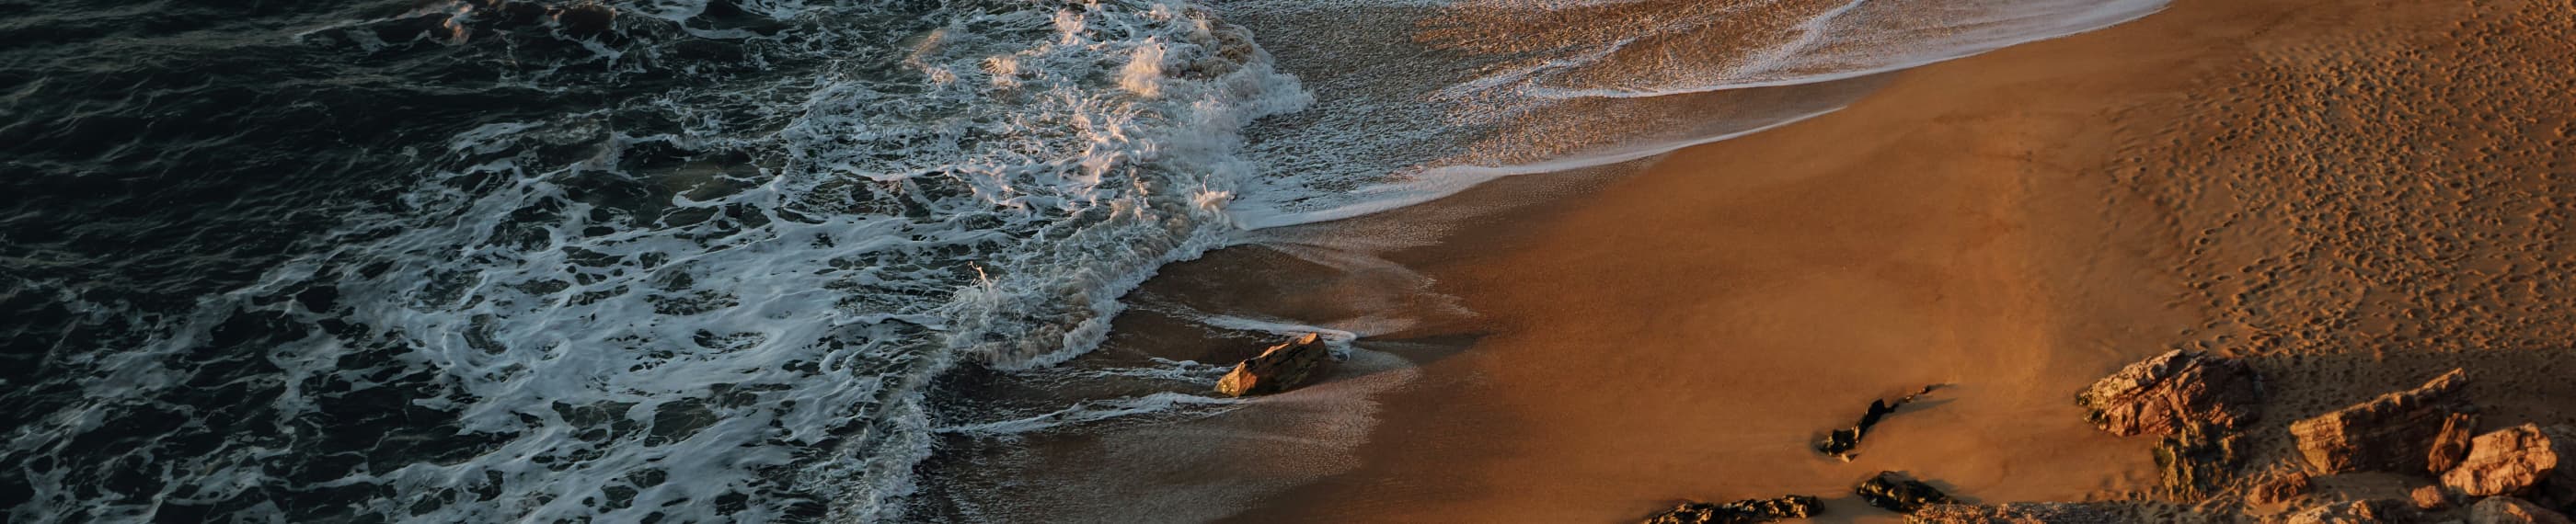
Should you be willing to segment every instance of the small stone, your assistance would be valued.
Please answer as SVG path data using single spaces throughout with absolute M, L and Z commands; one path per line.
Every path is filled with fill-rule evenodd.
M 2192 351 L 2175 350 L 2125 367 L 2112 375 L 2099 380 L 2077 396 L 2077 403 L 2088 410 L 2087 417 L 2100 429 L 2121 436 L 2172 434 L 2193 423 L 2229 428 L 2240 427 L 2258 417 L 2263 394 L 2259 376 L 2241 361 Z
M 2468 511 L 2468 524 L 2575 524 L 2565 515 L 2514 497 L 2491 497 L 2471 506 Z
M 1926 506 L 1956 503 L 1953 499 L 1936 488 L 1893 471 L 1883 471 L 1855 487 L 1855 494 L 1871 505 L 1899 513 L 1911 513 Z
M 1215 388 L 1218 393 L 1234 397 L 1272 394 L 1286 391 L 1323 376 L 1335 361 L 1329 348 L 1321 342 L 1319 335 L 1310 333 L 1290 342 L 1271 347 L 1259 355 L 1239 364 L 1219 381 Z
M 2436 511 L 2448 508 L 2451 504 L 2449 497 L 2440 486 L 2428 485 L 2414 489 L 2410 493 L 2411 502 L 2418 509 L 2429 511 Z
M 2303 457 L 2317 471 L 2328 474 L 2367 470 L 2403 473 L 2429 471 L 2431 453 L 2445 426 L 2454 424 L 2454 415 L 2475 412 L 2459 393 L 2466 381 L 2463 371 L 2455 369 L 2415 389 L 2383 395 L 2376 399 L 2292 424 L 2290 428 Z
M 1790 495 L 1772 499 L 1751 499 L 1722 504 L 1690 502 L 1648 518 L 1645 524 L 1756 524 L 1794 518 L 1807 518 L 1820 512 L 1819 499 L 1811 496 Z
M 2576 468 L 2567 467 L 2565 461 L 2576 457 L 2576 429 L 2563 425 L 2544 427 L 2533 424 L 2524 424 L 2477 436 L 2469 447 L 2469 454 L 2460 464 L 2441 475 L 2442 484 L 2471 496 L 2532 496 L 2542 504 L 2561 505 L 2576 501 L 2567 491 L 2576 490 Z
M 2283 522 L 2287 524 L 2385 524 L 2406 522 L 2408 516 L 2404 511 L 2405 504 L 2391 500 L 2365 500 L 2333 503 L 2314 507 L 2289 515 Z

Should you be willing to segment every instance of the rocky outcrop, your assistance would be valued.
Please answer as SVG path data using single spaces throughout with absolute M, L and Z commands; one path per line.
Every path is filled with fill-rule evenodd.
M 1871 505 L 1900 513 L 1912 513 L 1926 506 L 1955 503 L 1956 501 L 1934 487 L 1896 472 L 1883 471 L 1856 486 L 1854 493 Z
M 2303 457 L 2317 472 L 2334 473 L 2368 470 L 2408 473 L 2430 471 L 2431 450 L 2447 426 L 2454 426 L 2454 415 L 2474 413 L 2475 409 L 2459 394 L 2466 381 L 2463 371 L 2455 369 L 2417 388 L 2391 394 L 2310 419 L 2295 422 L 2290 427 Z
M 1690 502 L 1648 518 L 1644 524 L 1758 524 L 1787 519 L 1811 517 L 1820 511 L 1818 498 L 1810 496 L 1790 495 L 1772 499 L 1752 499 L 1722 504 Z
M 1321 340 L 1319 335 L 1310 333 L 1292 341 L 1269 348 L 1259 355 L 1239 364 L 1219 381 L 1215 388 L 1217 393 L 1234 397 L 1274 394 L 1292 389 L 1324 375 L 1335 361 L 1330 350 Z
M 2333 503 L 2310 508 L 2292 514 L 2283 519 L 2283 524 L 2387 524 L 2411 522 L 2412 516 L 2404 503 L 2392 500 L 2364 500 Z
M 2175 350 L 2128 366 L 2077 394 L 2077 402 L 2088 410 L 2088 418 L 2100 429 L 2122 436 L 2171 434 L 2195 423 L 2230 429 L 2240 427 L 2258 417 L 2263 394 L 2259 376 L 2241 361 L 2190 351 Z
M 1878 399 L 1873 399 L 1862 417 L 1855 426 L 1830 431 L 1827 436 L 1815 443 L 1813 447 L 1820 453 L 1839 457 L 1847 461 L 1851 459 L 1850 451 L 1855 450 L 1866 433 L 1885 416 L 1894 413 L 1899 407 L 1911 403 L 1940 386 L 1932 385 L 1923 388 L 1917 392 L 1903 396 L 1891 403 Z
M 2228 485 L 2243 460 L 2239 451 L 2241 438 L 2235 431 L 2202 424 L 2190 424 L 2180 431 L 2162 438 L 2154 449 L 2154 457 L 2161 473 L 2162 485 L 2168 495 L 2181 500 L 2200 500 Z
M 1908 515 L 1906 522 L 1910 524 L 2117 524 L 2141 521 L 2117 509 L 2099 504 L 2071 503 L 2011 503 L 1995 505 L 1975 505 L 1947 504 L 1927 506 Z
M 2472 496 L 2528 496 L 2545 504 L 2564 505 L 2576 500 L 2569 492 L 2576 491 L 2576 469 L 2566 462 L 2576 458 L 2576 429 L 2562 425 L 2543 427 L 2531 423 L 2479 435 L 2469 447 L 2468 456 L 2455 467 L 2441 475 L 2442 484 L 2450 488 Z
M 2467 524 L 2575 524 L 2565 515 L 2514 497 L 2492 497 L 2483 500 L 2468 509 Z

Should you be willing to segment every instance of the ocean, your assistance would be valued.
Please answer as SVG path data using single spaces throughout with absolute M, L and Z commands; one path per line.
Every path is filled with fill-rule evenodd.
M 1206 392 L 1232 362 L 1103 355 L 1128 294 L 1164 266 L 1229 248 L 1266 246 L 1327 268 L 1385 268 L 1372 251 L 1438 240 L 1441 223 L 1352 235 L 1307 227 L 1432 202 L 1501 177 L 1633 165 L 1674 149 L 1790 124 L 1844 107 L 1906 68 L 2116 24 L 2160 10 L 2162 0 L 1240 0 L 632 0 L 0 1 L 0 429 L 0 504 L 8 522 L 614 522 L 1195 521 L 1219 518 L 1294 481 L 1247 485 L 1164 505 L 1097 495 L 1147 472 L 1118 457 L 1186 457 L 1191 425 L 1256 404 Z M 1410 322 L 1406 299 L 1343 318 L 1293 318 L 1153 303 L 1186 343 L 1256 345 L 1291 332 L 1323 332 L 1355 367 L 1387 371 L 1360 392 L 1400 386 L 1406 361 L 1366 341 Z M 1365 398 L 1303 408 L 1320 423 L 1227 428 L 1313 442 L 1361 441 L 1368 429 Z M 1005 476 L 1069 434 L 1123 451 L 1046 467 L 1085 475 Z

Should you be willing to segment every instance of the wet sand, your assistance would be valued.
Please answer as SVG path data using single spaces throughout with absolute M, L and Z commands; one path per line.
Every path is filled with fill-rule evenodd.
M 1845 496 L 1853 482 L 1882 469 L 1909 471 L 1976 503 L 2127 498 L 2151 483 L 2150 440 L 2114 438 L 2088 428 L 2070 399 L 2078 388 L 2128 362 L 2180 346 L 2247 357 L 2274 380 L 2277 402 L 2255 439 L 2264 462 L 2289 456 L 2277 426 L 2465 365 L 2480 382 L 2471 392 L 2495 410 L 2487 425 L 2569 421 L 2576 305 L 2567 304 L 2569 161 L 2566 3 L 2424 3 L 2181 0 L 2170 11 L 2119 27 L 1906 71 L 1855 107 L 1803 123 L 1670 155 L 1648 170 L 1537 208 L 1489 216 L 1438 245 L 1388 253 L 1481 317 L 1420 326 L 1381 338 L 1471 337 L 1468 350 L 1420 359 L 1419 378 L 1377 398 L 1379 424 L 1355 452 L 1356 467 L 1267 499 L 1234 522 L 1609 522 L 1636 519 L 1683 499 L 1722 500 L 1800 493 L 1837 497 L 1823 521 L 1895 521 Z M 1807 450 L 1809 440 L 1858 416 L 1868 401 L 1929 384 L 1948 385 L 1880 425 L 1849 464 Z M 1455 206 L 1547 183 L 1533 178 L 1480 189 Z M 1400 211 L 1342 227 L 1400 229 L 1412 217 Z M 1169 272 L 1217 271 L 1223 257 Z

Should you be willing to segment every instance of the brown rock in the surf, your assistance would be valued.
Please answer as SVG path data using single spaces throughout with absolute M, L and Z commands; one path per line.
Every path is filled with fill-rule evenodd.
M 2459 393 L 2466 381 L 2463 371 L 2455 369 L 2417 388 L 2383 395 L 2373 400 L 2292 424 L 2290 428 L 2303 458 L 2317 471 L 2335 473 L 2368 470 L 2404 473 L 2429 471 L 2431 452 L 2446 426 L 2456 424 L 2452 416 L 2476 411 Z
M 2117 435 L 2170 434 L 2195 423 L 2227 428 L 2237 428 L 2259 416 L 2263 394 L 2259 376 L 2241 361 L 2193 351 L 2176 350 L 2130 365 L 2090 386 L 2077 396 L 2077 402 L 2088 410 L 2088 417 L 2097 427 Z
M 2291 514 L 2281 521 L 2287 524 L 2387 524 L 2412 522 L 2412 515 L 2403 503 L 2392 500 L 2365 500 L 2338 502 L 2314 507 Z
M 2576 457 L 2576 429 L 2563 425 L 2544 427 L 2533 424 L 2525 424 L 2492 432 L 2476 437 L 2470 446 L 2468 456 L 2455 467 L 2441 475 L 2443 485 L 2471 496 L 2527 496 L 2544 504 L 2561 505 L 2576 501 L 2569 491 L 2576 491 L 2576 469 L 2565 462 Z
M 1274 394 L 1292 389 L 1324 375 L 1335 361 L 1328 347 L 1322 343 L 1319 335 L 1309 333 L 1293 341 L 1271 347 L 1259 355 L 1239 364 L 1218 382 L 1215 390 L 1221 394 L 1235 397 Z
M 1751 499 L 1722 504 L 1690 502 L 1645 519 L 1645 524 L 1756 524 L 1796 518 L 1808 518 L 1821 510 L 1818 498 L 1811 496 L 1790 495 L 1771 499 Z
M 2294 469 L 2277 469 L 2261 476 L 2252 484 L 2247 494 L 2248 502 L 2261 505 L 2276 504 L 2290 501 L 2305 495 L 2311 488 L 2311 477 L 2307 473 Z
M 2112 507 L 2099 504 L 2075 503 L 2008 503 L 1993 505 L 1942 504 L 1924 507 L 1908 515 L 1905 520 L 1908 524 L 2117 524 L 2140 521 Z
M 2573 524 L 2566 515 L 2514 497 L 2490 497 L 2470 506 L 2467 512 L 2467 524 Z

